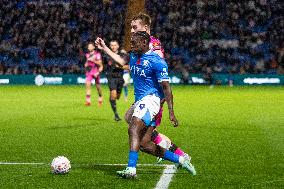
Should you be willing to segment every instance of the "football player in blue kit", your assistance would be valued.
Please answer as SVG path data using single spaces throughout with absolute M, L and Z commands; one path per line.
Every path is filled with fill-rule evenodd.
M 134 86 L 135 103 L 134 104 L 134 112 L 132 116 L 128 131 L 129 137 L 129 150 L 128 165 L 126 169 L 117 172 L 117 175 L 126 178 L 131 178 L 136 177 L 136 167 L 138 159 L 138 154 L 139 150 L 170 161 L 179 164 L 189 172 L 194 175 L 196 174 L 194 167 L 187 159 L 161 147 L 151 141 L 151 136 L 154 129 L 152 122 L 155 121 L 155 117 L 158 113 L 160 109 L 160 104 L 161 98 L 165 98 L 168 105 L 170 120 L 175 127 L 178 126 L 178 122 L 175 116 L 173 106 L 173 95 L 169 83 L 168 68 L 166 62 L 155 53 L 149 49 L 150 35 L 144 31 L 138 31 L 131 36 L 131 51 L 129 55 L 129 60 L 126 60 L 111 51 L 100 37 L 96 39 L 96 46 L 114 59 L 119 64 L 122 66 L 128 63 L 133 80 Z

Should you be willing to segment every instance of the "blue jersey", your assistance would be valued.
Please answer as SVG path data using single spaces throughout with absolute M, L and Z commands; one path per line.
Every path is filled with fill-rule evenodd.
M 139 57 L 133 53 L 130 53 L 130 59 L 129 63 L 131 74 L 133 79 L 134 87 L 135 102 L 150 94 L 155 94 L 157 97 L 164 98 L 164 95 L 161 87 L 159 83 L 160 82 L 165 81 L 169 81 L 168 71 L 168 67 L 164 59 L 160 58 L 160 56 L 155 53 L 151 51 L 149 51 L 140 57 Z

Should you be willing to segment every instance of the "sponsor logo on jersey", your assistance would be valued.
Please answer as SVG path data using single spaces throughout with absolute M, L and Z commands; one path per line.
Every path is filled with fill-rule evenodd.
M 130 69 L 132 74 L 137 75 L 141 77 L 146 77 L 145 70 L 140 68 L 139 67 L 134 65 L 135 66 L 131 66 Z

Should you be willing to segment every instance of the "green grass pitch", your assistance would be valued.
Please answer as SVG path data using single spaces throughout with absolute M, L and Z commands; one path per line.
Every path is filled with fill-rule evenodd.
M 97 105 L 96 92 L 92 97 L 93 103 L 91 107 L 84 107 L 84 86 L 0 86 L 0 162 L 43 162 L 45 165 L 0 165 L 0 188 L 144 188 L 154 188 L 161 175 L 163 168 L 159 167 L 138 167 L 138 178 L 133 180 L 125 180 L 116 177 L 115 172 L 124 168 L 123 166 L 100 166 L 96 164 L 104 164 L 127 163 L 128 145 L 127 124 L 123 121 L 116 123 L 113 119 L 113 115 L 108 100 L 108 88 L 104 85 L 104 105 L 99 109 Z M 284 188 L 284 87 L 217 87 L 213 88 L 193 86 L 173 86 L 176 114 L 181 126 L 175 128 L 169 123 L 167 109 L 165 108 L 162 125 L 158 130 L 170 138 L 193 157 L 192 161 L 197 171 L 197 176 L 193 177 L 183 170 L 179 170 L 174 176 L 169 188 Z M 50 173 L 50 161 L 58 155 L 64 155 L 71 160 L 72 168 L 70 173 L 66 175 L 54 175 Z M 123 98 L 118 102 L 118 108 L 121 118 L 133 101 L 133 88 L 130 88 L 130 100 L 124 103 Z M 144 164 L 155 163 L 156 158 L 140 152 L 139 163 Z

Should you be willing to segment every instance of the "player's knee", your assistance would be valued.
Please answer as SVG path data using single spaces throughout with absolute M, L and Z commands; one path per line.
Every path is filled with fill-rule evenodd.
M 144 122 L 140 119 L 136 117 L 132 117 L 131 115 L 130 124 L 136 128 L 141 127 L 143 127 Z
M 138 118 L 134 117 L 132 117 L 129 125 L 130 125 L 128 129 L 128 133 L 131 134 L 132 134 L 132 136 L 142 137 L 139 135 L 141 135 L 141 131 L 142 131 L 144 127 L 143 123 L 144 125 L 143 121 Z
M 131 122 L 128 116 L 126 114 L 124 118 L 125 120 L 128 124 L 128 126 Z
M 86 86 L 89 87 L 91 86 L 91 82 L 90 81 L 86 81 Z
M 163 157 L 164 154 L 163 149 L 163 148 L 157 145 L 153 146 L 151 143 L 151 141 L 143 141 L 145 142 L 141 142 L 140 146 L 140 150 L 143 152 L 151 154 L 155 154 L 155 156 L 159 157 Z
M 110 100 L 116 100 L 117 99 L 117 95 L 116 91 L 114 91 L 112 90 L 110 94 Z
M 140 145 L 140 149 L 142 152 L 146 152 L 147 153 L 151 151 L 150 145 L 150 141 L 141 141 Z
M 118 93 L 116 97 L 117 101 L 118 100 L 120 99 L 121 93 Z
M 131 116 L 128 110 L 125 114 L 124 118 L 127 123 L 130 124 L 131 122 Z
M 147 137 L 145 138 L 146 137 L 142 138 L 142 140 L 140 142 L 140 147 L 144 149 L 144 151 L 147 151 L 148 147 L 149 146 L 151 141 L 149 141 Z
M 141 142 L 140 149 L 143 149 L 144 152 L 148 151 L 147 150 L 147 145 L 148 147 L 147 142 Z

